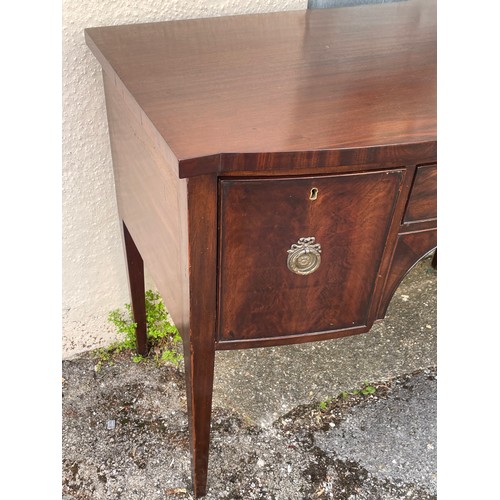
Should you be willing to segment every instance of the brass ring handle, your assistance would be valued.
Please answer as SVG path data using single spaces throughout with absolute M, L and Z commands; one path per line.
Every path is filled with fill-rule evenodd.
M 321 262 L 321 245 L 316 243 L 315 242 L 315 237 L 302 237 L 287 250 L 288 255 L 287 262 L 287 266 L 289 270 L 296 274 L 303 275 L 307 275 L 312 273 L 317 270 Z

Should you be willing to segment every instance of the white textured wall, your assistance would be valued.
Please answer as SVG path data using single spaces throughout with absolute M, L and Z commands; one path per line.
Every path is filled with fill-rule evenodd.
M 64 357 L 109 343 L 113 338 L 113 329 L 107 320 L 108 312 L 129 302 L 125 268 L 115 196 L 100 66 L 85 45 L 83 31 L 86 27 L 261 12 L 305 9 L 308 0 L 69 0 L 63 0 L 63 314 L 63 353 Z

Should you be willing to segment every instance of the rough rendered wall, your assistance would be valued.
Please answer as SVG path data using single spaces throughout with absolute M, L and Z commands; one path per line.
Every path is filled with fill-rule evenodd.
M 306 9 L 307 0 L 110 0 L 63 0 L 63 260 L 63 353 L 64 357 L 109 343 L 114 337 L 113 327 L 107 321 L 107 312 L 129 302 L 125 268 L 115 196 L 100 66 L 85 45 L 83 31 L 86 27 L 263 12 Z

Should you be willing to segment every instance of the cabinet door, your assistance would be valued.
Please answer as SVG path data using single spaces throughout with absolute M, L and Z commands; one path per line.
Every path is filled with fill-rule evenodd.
M 327 332 L 366 325 L 376 279 L 404 174 L 402 169 L 363 173 L 308 177 L 249 179 L 222 179 L 220 184 L 219 298 L 218 341 L 272 338 L 316 332 Z

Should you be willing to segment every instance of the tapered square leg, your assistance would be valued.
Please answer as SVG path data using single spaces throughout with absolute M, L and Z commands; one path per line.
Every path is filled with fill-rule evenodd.
M 195 340 L 190 345 L 184 346 L 184 353 L 186 376 L 186 384 L 190 433 L 191 468 L 193 485 L 195 498 L 205 496 L 207 488 L 207 476 L 209 452 L 211 413 L 215 351 L 213 346 L 204 346 Z
M 127 264 L 128 277 L 131 299 L 131 303 L 134 320 L 137 325 L 136 330 L 136 340 L 137 352 L 143 356 L 148 355 L 147 328 L 147 322 L 145 300 L 145 290 L 144 267 L 143 260 L 124 222 L 123 224 L 123 238 Z
M 216 306 L 217 226 L 217 181 L 215 176 L 199 176 L 188 181 L 188 193 L 189 213 L 188 217 L 189 237 L 189 286 L 190 290 L 189 303 L 189 327 L 183 336 L 190 435 L 192 476 L 195 498 L 205 496 L 207 488 L 207 476 L 210 436 L 210 427 L 215 351 Z

